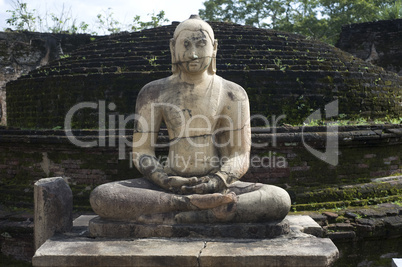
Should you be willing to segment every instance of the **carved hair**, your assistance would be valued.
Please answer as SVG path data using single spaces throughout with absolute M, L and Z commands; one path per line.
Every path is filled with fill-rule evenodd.
M 214 47 L 210 65 L 208 68 L 208 73 L 212 74 L 216 74 L 216 62 L 217 42 L 214 38 L 214 34 L 213 30 L 209 24 L 201 19 L 198 15 L 191 15 L 190 18 L 180 23 L 176 28 L 173 37 L 170 41 L 170 46 L 172 61 L 172 74 L 178 73 L 177 64 L 175 60 L 174 47 L 176 43 L 176 40 L 180 33 L 184 30 L 197 31 L 201 31 L 206 32 L 210 39 Z

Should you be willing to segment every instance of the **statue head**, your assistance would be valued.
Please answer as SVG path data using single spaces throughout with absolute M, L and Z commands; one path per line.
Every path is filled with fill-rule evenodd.
M 180 23 L 176 28 L 173 37 L 170 41 L 170 47 L 172 59 L 172 72 L 177 73 L 181 69 L 186 72 L 195 73 L 202 72 L 206 70 L 211 74 L 216 74 L 216 62 L 217 42 L 214 38 L 214 33 L 210 25 L 204 21 L 197 15 L 192 15 L 190 18 Z

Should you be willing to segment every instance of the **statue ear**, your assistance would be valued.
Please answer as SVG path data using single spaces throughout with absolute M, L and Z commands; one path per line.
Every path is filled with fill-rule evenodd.
M 175 54 L 174 50 L 175 44 L 175 39 L 173 38 L 171 39 L 170 40 L 170 45 L 171 57 L 172 69 L 171 69 L 173 74 L 175 74 L 177 72 L 177 68 L 175 58 Z
M 216 62 L 217 50 L 218 42 L 216 39 L 214 42 L 214 45 L 212 57 L 210 65 L 208 69 L 208 72 L 211 74 L 215 74 L 216 72 Z

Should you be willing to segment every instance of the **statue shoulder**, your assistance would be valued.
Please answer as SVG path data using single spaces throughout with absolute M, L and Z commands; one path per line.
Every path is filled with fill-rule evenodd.
M 164 78 L 150 82 L 143 87 L 140 91 L 137 97 L 137 102 L 140 100 L 145 99 L 148 101 L 156 101 L 159 97 L 161 93 L 165 90 L 168 78 Z
M 222 88 L 229 99 L 233 101 L 244 101 L 244 100 L 248 101 L 248 97 L 247 93 L 243 87 L 233 82 L 220 77 L 220 78 L 222 81 Z

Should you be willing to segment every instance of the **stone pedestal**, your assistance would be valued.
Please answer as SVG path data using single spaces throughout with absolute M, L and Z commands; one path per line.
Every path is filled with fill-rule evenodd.
M 239 223 L 217 224 L 145 224 L 130 222 L 123 222 L 101 219 L 98 215 L 89 222 L 89 232 L 92 237 L 125 238 L 133 237 L 136 238 L 163 237 L 190 237 L 229 238 L 245 238 L 258 239 L 271 238 L 283 235 L 289 234 L 290 229 L 288 220 L 284 220 L 279 222 L 263 223 Z
M 41 179 L 34 184 L 34 201 L 35 205 L 34 222 L 35 222 L 34 231 L 35 249 L 38 249 L 45 241 L 56 233 L 63 233 L 71 230 L 73 223 L 72 211 L 73 209 L 73 199 L 72 192 L 70 188 L 63 178 L 59 177 L 55 177 L 53 178 L 49 178 Z
M 397 258 L 393 258 L 395 259 L 392 259 L 392 267 L 402 267 L 402 259 Z
M 157 238 L 137 239 L 123 238 L 119 239 L 105 238 L 90 238 L 87 225 L 90 219 L 95 217 L 87 216 L 78 218 L 74 223 L 72 232 L 61 235 L 57 235 L 47 241 L 37 250 L 32 262 L 34 267 L 55 266 L 183 266 L 225 266 L 236 267 L 251 266 L 255 267 L 262 266 L 329 266 L 339 257 L 339 251 L 329 238 L 318 238 L 305 232 L 320 233 L 320 228 L 309 216 L 287 216 L 290 226 L 290 233 L 276 238 L 268 239 L 201 238 Z

